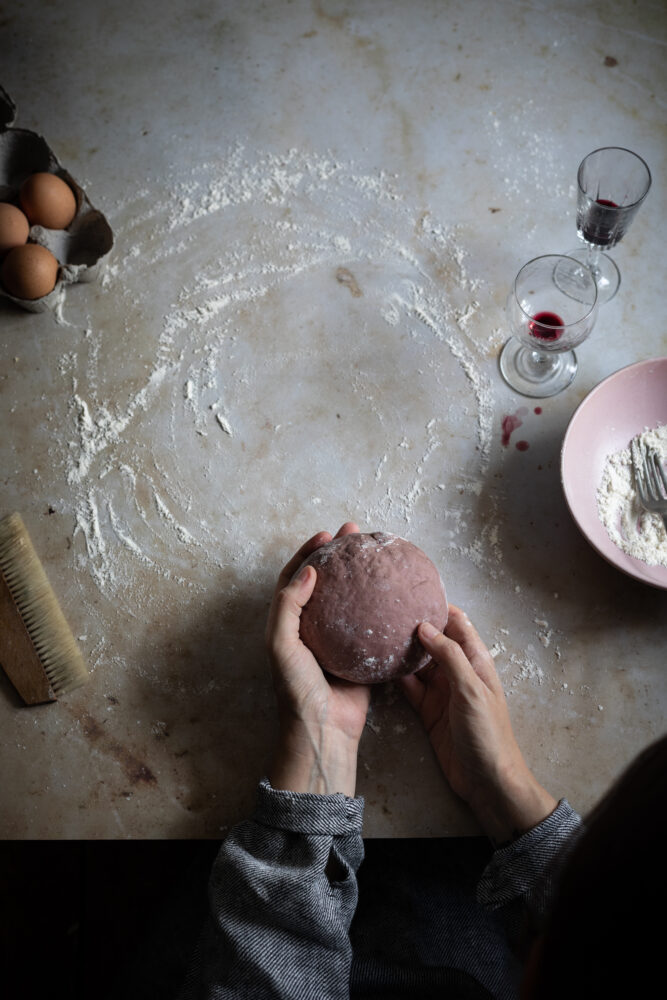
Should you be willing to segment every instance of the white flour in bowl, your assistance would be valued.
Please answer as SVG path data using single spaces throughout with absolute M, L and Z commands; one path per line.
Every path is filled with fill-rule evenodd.
M 630 451 L 629 447 L 608 456 L 597 493 L 598 514 L 612 541 L 626 553 L 652 566 L 658 565 L 667 566 L 667 531 L 660 515 L 643 509 L 639 502 L 634 482 Z M 667 424 L 643 431 L 639 438 L 642 443 L 656 450 L 663 464 L 667 456 Z

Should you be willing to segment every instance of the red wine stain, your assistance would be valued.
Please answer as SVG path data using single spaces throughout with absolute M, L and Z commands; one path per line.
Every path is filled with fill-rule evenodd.
M 521 426 L 523 422 L 522 417 L 528 413 L 527 408 L 522 407 L 513 414 L 507 414 L 503 416 L 501 424 L 502 428 L 501 444 L 505 447 L 509 446 L 511 435 L 515 429 Z
M 522 425 L 524 417 L 528 415 L 529 411 L 527 407 L 521 406 L 515 413 L 503 415 L 501 423 L 502 431 L 501 443 L 505 447 L 509 446 L 512 433 Z M 524 452 L 529 446 L 528 441 L 519 441 L 516 445 L 517 449 Z
M 509 445 L 512 432 L 522 425 L 522 421 L 512 414 L 509 414 L 502 417 L 502 434 L 501 443 L 505 448 Z
M 538 415 L 542 413 L 542 407 L 538 406 L 537 405 L 534 409 L 534 413 Z
M 613 67 L 619 64 L 617 60 L 614 56 L 607 55 L 604 60 L 604 65 L 608 67 Z

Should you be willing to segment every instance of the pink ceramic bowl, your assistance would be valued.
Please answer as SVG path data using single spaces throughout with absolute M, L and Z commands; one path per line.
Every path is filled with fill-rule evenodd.
M 609 562 L 634 578 L 660 588 L 667 589 L 667 567 L 651 566 L 623 552 L 609 537 L 598 515 L 596 494 L 608 455 L 627 447 L 633 437 L 647 428 L 667 423 L 667 357 L 632 364 L 614 373 L 597 385 L 580 404 L 572 417 L 563 441 L 561 456 L 561 479 L 566 500 L 574 520 L 591 545 Z

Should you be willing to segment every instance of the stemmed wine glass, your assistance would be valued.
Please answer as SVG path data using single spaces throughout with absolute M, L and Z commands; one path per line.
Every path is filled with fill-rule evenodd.
M 600 303 L 608 302 L 616 293 L 620 284 L 620 273 L 616 264 L 602 249 L 611 249 L 622 239 L 651 185 L 651 173 L 643 159 L 629 150 L 619 147 L 606 147 L 595 150 L 584 158 L 578 169 L 577 234 L 584 246 L 568 251 L 568 255 L 586 264 L 594 272 L 598 286 L 598 299 Z
M 598 289 L 593 272 L 579 261 L 564 255 L 544 255 L 527 262 L 518 273 L 507 301 L 507 314 L 512 335 L 503 348 L 500 357 L 500 370 L 506 382 L 522 395 L 541 398 L 557 394 L 569 385 L 576 374 L 577 362 L 573 349 L 591 333 L 597 316 Z

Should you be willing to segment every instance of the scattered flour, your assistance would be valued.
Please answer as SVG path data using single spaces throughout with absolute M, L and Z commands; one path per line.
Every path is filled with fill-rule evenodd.
M 631 455 L 629 447 L 608 456 L 597 493 L 597 501 L 599 517 L 612 541 L 627 554 L 652 566 L 658 565 L 667 566 L 667 531 L 660 514 L 645 511 L 639 503 L 633 477 Z M 638 437 L 642 443 L 656 450 L 664 465 L 667 458 L 667 425 L 661 425 L 655 428 L 646 430 Z
M 545 675 L 543 669 L 532 656 L 525 654 L 521 656 L 517 654 L 512 654 L 509 659 L 509 663 L 515 668 L 515 672 L 512 677 L 510 683 L 512 687 L 516 687 L 520 683 L 529 680 L 541 685 L 543 683 Z
M 122 404 L 108 402 L 114 387 L 104 366 L 103 334 L 87 325 L 80 358 L 72 351 L 61 360 L 61 372 L 71 381 L 70 414 L 72 430 L 66 457 L 67 480 L 75 495 L 76 523 L 96 564 L 95 580 L 109 594 L 128 582 L 121 569 L 123 560 L 139 559 L 145 567 L 161 561 L 151 538 L 142 538 L 128 516 L 119 528 L 119 498 L 109 507 L 108 489 L 112 480 L 123 478 L 143 525 L 159 532 L 161 521 L 182 545 L 213 561 L 212 531 L 191 515 L 193 496 L 153 448 L 154 470 L 148 471 L 145 455 L 126 447 L 147 417 L 170 424 L 169 449 L 176 453 L 197 448 L 189 435 L 213 441 L 211 419 L 222 433 L 206 453 L 224 463 L 224 438 L 234 471 L 240 454 L 233 450 L 243 403 L 249 411 L 260 373 L 258 359 L 243 351 L 246 323 L 238 315 L 301 277 L 331 271 L 348 276 L 343 285 L 355 298 L 364 298 L 354 273 L 364 263 L 378 264 L 387 284 L 377 300 L 377 317 L 390 327 L 400 327 L 423 344 L 424 368 L 419 374 L 438 381 L 448 368 L 438 346 L 442 344 L 469 390 L 472 407 L 465 406 L 466 428 L 470 428 L 470 409 L 475 408 L 476 468 L 457 469 L 456 485 L 442 483 L 443 443 L 451 432 L 451 414 L 436 412 L 426 423 L 421 439 L 392 441 L 390 433 L 379 439 L 369 476 L 359 477 L 359 497 L 367 502 L 357 513 L 376 529 L 410 523 L 436 491 L 457 490 L 442 510 L 456 510 L 456 497 L 481 497 L 492 446 L 494 402 L 484 349 L 476 329 L 480 281 L 466 272 L 467 252 L 457 240 L 456 229 L 443 227 L 429 212 L 412 213 L 387 173 L 361 174 L 351 164 L 293 149 L 284 154 L 248 154 L 240 144 L 217 162 L 196 166 L 187 181 L 174 182 L 168 195 L 160 201 L 148 187 L 120 209 L 127 224 L 119 233 L 127 255 L 108 265 L 103 282 L 111 294 L 122 293 L 128 275 L 141 266 L 147 272 L 192 258 L 200 230 L 210 246 L 211 230 L 225 214 L 241 211 L 256 220 L 247 239 L 220 241 L 220 257 L 203 262 L 183 284 L 165 313 L 146 382 Z M 448 550 L 497 575 L 501 560 L 499 508 L 491 498 L 492 512 L 476 536 L 471 521 L 453 513 Z M 351 387 L 383 429 L 391 424 L 385 398 L 377 397 L 363 370 L 356 373 Z M 281 370 L 289 361 L 277 346 L 265 363 Z M 159 523 L 151 517 L 150 506 L 135 492 L 143 484 L 153 500 Z M 274 434 L 288 432 L 292 421 L 274 420 Z M 241 518 L 235 541 L 240 540 L 246 527 Z M 319 503 L 336 502 L 320 490 Z M 171 488 L 171 504 L 159 498 Z
M 142 323 L 141 344 L 152 344 L 142 381 L 125 391 L 108 337 L 88 319 L 79 344 L 61 358 L 60 371 L 69 388 L 69 417 L 62 450 L 67 493 L 62 506 L 73 508 L 79 559 L 107 601 L 90 603 L 91 614 L 124 613 L 140 616 L 161 599 L 162 587 L 150 587 L 151 576 L 176 585 L 185 594 L 204 594 L 224 572 L 228 594 L 266 577 L 266 547 L 293 530 L 295 511 L 307 516 L 315 504 L 324 519 L 342 508 L 370 529 L 404 534 L 413 520 L 434 522 L 443 545 L 432 556 L 450 568 L 468 562 L 493 581 L 505 577 L 502 527 L 506 514 L 502 495 L 487 482 L 495 443 L 496 402 L 489 370 L 501 335 L 482 315 L 480 279 L 468 272 L 460 231 L 403 202 L 395 180 L 383 172 L 365 174 L 333 157 L 293 149 L 284 154 L 249 153 L 239 144 L 217 161 L 196 165 L 187 180 L 173 180 L 162 195 L 148 187 L 119 207 L 115 228 L 124 253 L 108 263 L 102 284 L 124 312 L 128 341 L 133 341 L 133 324 Z M 332 341 L 329 356 L 305 337 L 298 348 L 274 335 L 266 320 L 275 306 L 299 305 L 300 283 L 339 291 L 341 308 L 355 309 L 367 324 L 346 344 L 355 347 L 333 437 L 305 452 L 308 479 L 297 492 L 290 483 L 302 478 L 303 412 L 292 413 L 289 392 L 278 406 L 271 389 L 313 362 L 337 365 L 341 347 Z M 387 367 L 376 363 L 372 352 L 393 350 L 410 342 L 423 401 L 422 418 L 404 420 L 393 398 L 377 383 Z M 338 438 L 356 454 L 352 487 L 329 453 Z M 516 671 L 512 682 L 542 682 L 542 669 L 532 657 L 509 661 Z M 155 282 L 161 271 L 177 276 L 168 299 L 156 296 Z M 269 516 L 257 518 L 257 505 L 262 498 Z M 545 627 L 539 640 L 548 647 L 552 633 Z M 255 442 L 260 430 L 264 436 L 260 456 Z M 155 301 L 163 301 L 163 315 L 155 315 Z M 507 652 L 501 638 L 492 652 Z
M 524 99 L 513 113 L 505 113 L 501 119 L 498 109 L 491 107 L 487 114 L 486 125 L 487 135 L 495 147 L 494 167 L 507 197 L 530 206 L 536 189 L 551 197 L 557 197 L 565 203 L 574 194 L 575 188 L 568 172 L 563 169 L 563 160 L 560 137 L 556 126 L 551 124 L 547 109 L 537 97 Z M 541 123 L 539 132 L 534 131 L 534 124 L 537 120 Z M 517 132 L 523 141 L 517 142 Z M 534 223 L 532 229 L 538 229 L 538 224 Z

